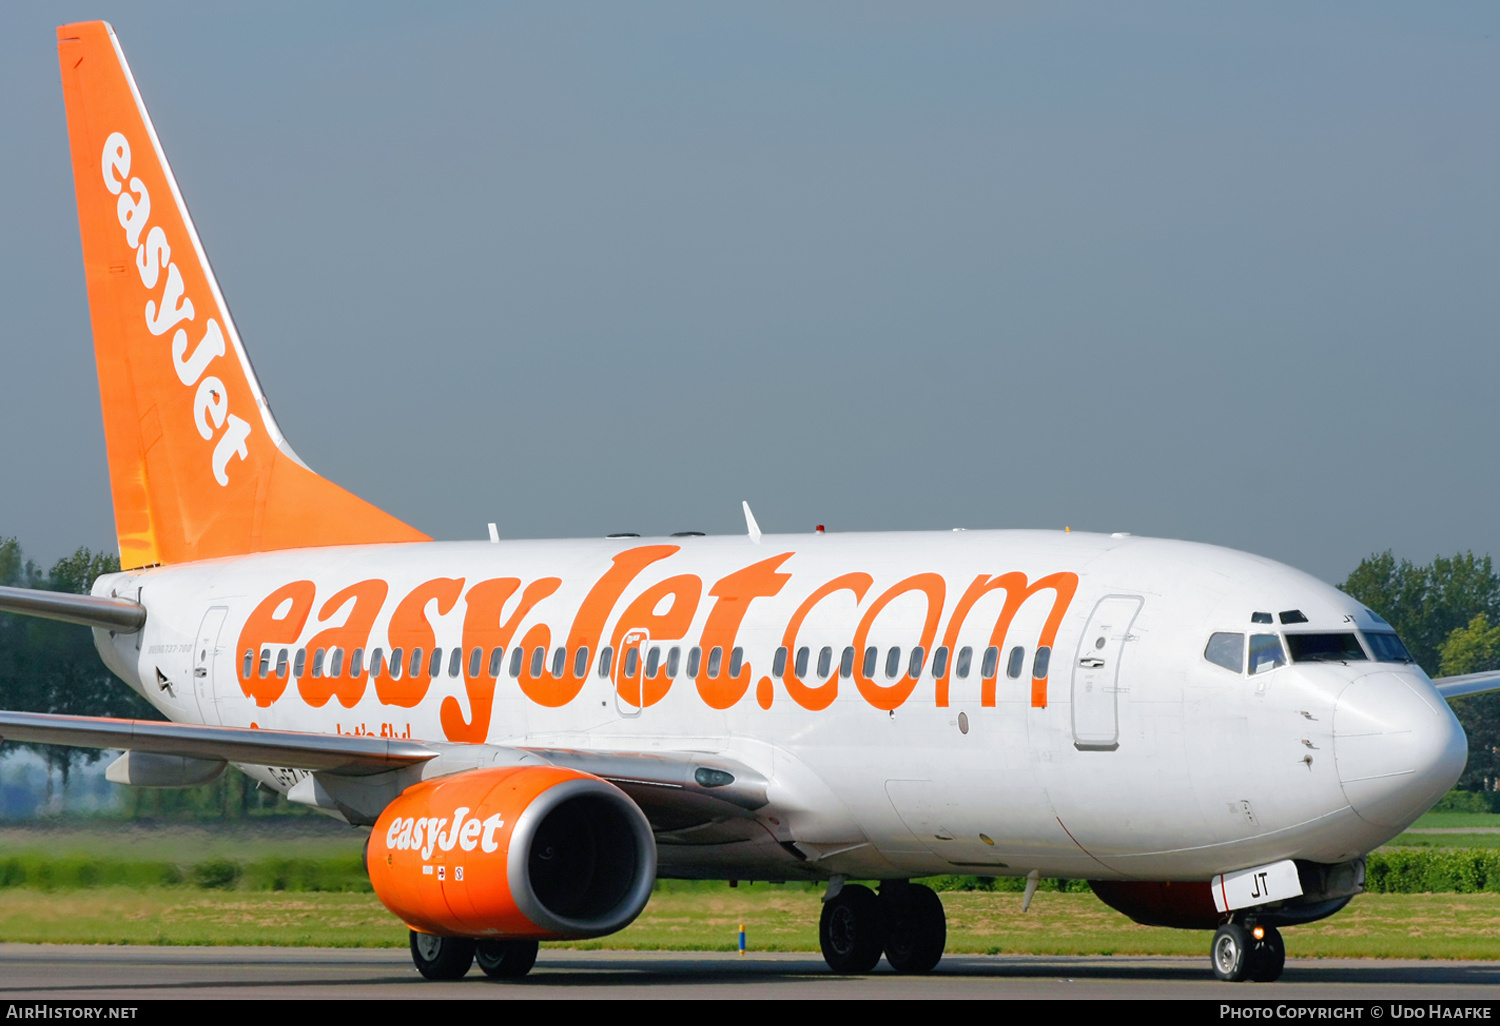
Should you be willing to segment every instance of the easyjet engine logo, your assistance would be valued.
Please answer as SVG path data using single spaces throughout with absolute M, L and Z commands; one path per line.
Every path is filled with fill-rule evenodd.
M 111 194 L 118 196 L 117 216 L 128 246 L 136 253 L 136 270 L 145 289 L 154 291 L 161 282 L 161 293 L 145 301 L 144 318 L 148 331 L 157 338 L 172 332 L 170 358 L 182 387 L 193 390 L 192 411 L 197 432 L 207 442 L 212 442 L 211 467 L 215 481 L 222 487 L 230 484 L 227 469 L 231 457 L 247 459 L 250 424 L 229 411 L 229 394 L 222 379 L 208 372 L 213 361 L 227 354 L 224 334 L 216 319 L 207 318 L 203 334 L 192 347 L 186 324 L 193 322 L 196 314 L 193 299 L 185 294 L 183 278 L 173 257 L 172 245 L 161 225 L 150 225 L 152 197 L 140 177 L 131 177 L 131 147 L 123 133 L 113 132 L 105 142 L 101 162 L 104 184 Z
M 501 815 L 497 813 L 483 820 L 468 816 L 471 810 L 468 806 L 458 806 L 453 813 L 451 827 L 447 817 L 398 817 L 392 821 L 385 838 L 387 849 L 395 851 L 418 851 L 423 861 L 430 860 L 435 849 L 444 852 L 451 852 L 456 846 L 464 852 L 479 850 L 485 853 L 494 853 L 501 846 L 494 835 L 506 825 Z

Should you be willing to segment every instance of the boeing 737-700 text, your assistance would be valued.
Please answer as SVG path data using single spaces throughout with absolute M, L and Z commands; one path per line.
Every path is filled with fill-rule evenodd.
M 746 506 L 747 535 L 525 542 L 436 542 L 312 472 L 293 452 L 271 414 L 112 29 L 98 21 L 59 28 L 58 41 L 122 572 L 100 578 L 89 597 L 5 589 L 0 609 L 90 625 L 105 664 L 173 723 L 0 712 L 5 739 L 124 749 L 109 778 L 136 786 L 196 786 L 233 764 L 291 799 L 371 830 L 365 859 L 376 894 L 410 929 L 414 962 L 430 978 L 527 973 L 540 940 L 608 935 L 639 915 L 657 877 L 828 881 L 819 936 L 835 972 L 866 973 L 884 956 L 898 973 L 933 970 L 947 937 L 942 902 L 913 878 L 945 873 L 1088 878 L 1099 897 L 1141 922 L 1213 930 L 1212 967 L 1224 979 L 1276 979 L 1285 956 L 1278 928 L 1332 915 L 1363 888 L 1363 855 L 1401 832 L 1458 779 L 1467 743 L 1444 697 L 1495 688 L 1492 675 L 1432 683 L 1381 618 L 1337 589 L 1269 560 L 1210 546 L 1116 535 L 1033 531 L 762 535 Z

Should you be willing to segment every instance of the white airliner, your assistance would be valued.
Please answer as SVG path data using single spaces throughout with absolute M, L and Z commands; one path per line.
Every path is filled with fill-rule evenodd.
M 365 859 L 377 895 L 410 929 L 413 960 L 427 977 L 520 976 L 531 968 L 540 939 L 603 936 L 628 925 L 645 907 L 655 877 L 828 881 L 819 937 L 833 971 L 929 972 L 939 962 L 947 935 L 941 900 L 913 878 L 950 873 L 1027 877 L 1086 878 L 1104 901 L 1140 922 L 1213 930 L 1212 967 L 1222 979 L 1276 979 L 1285 957 L 1278 928 L 1333 915 L 1363 888 L 1363 855 L 1397 835 L 1457 781 L 1467 741 L 1444 698 L 1499 687 L 1493 674 L 1433 685 L 1382 619 L 1335 588 L 1273 561 L 1206 545 L 1114 535 L 1034 531 L 765 535 L 745 507 L 747 535 L 520 542 L 435 542 L 314 473 L 294 454 L 271 415 L 112 29 L 99 21 L 60 27 L 58 37 L 121 564 L 85 597 L 4 589 L 0 609 L 90 625 L 105 664 L 173 723 L 0 712 L 0 734 L 12 740 L 123 749 L 109 779 L 138 786 L 197 786 L 232 764 L 291 799 L 371 830 Z

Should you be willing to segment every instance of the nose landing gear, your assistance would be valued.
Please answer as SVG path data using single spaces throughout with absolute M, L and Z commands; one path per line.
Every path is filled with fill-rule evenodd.
M 826 962 L 836 974 L 861 974 L 871 972 L 883 953 L 894 971 L 904 974 L 923 974 L 931 971 L 941 958 L 946 941 L 946 920 L 940 899 L 930 888 L 901 881 L 884 881 L 878 895 L 862 885 L 843 885 L 825 900 L 820 921 L 820 944 Z
M 1277 980 L 1283 972 L 1285 960 L 1285 947 L 1279 931 L 1273 927 L 1230 922 L 1220 926 L 1215 934 L 1211 948 L 1211 960 L 1214 973 L 1218 979 L 1230 982 L 1252 981 L 1259 982 L 1271 982 Z

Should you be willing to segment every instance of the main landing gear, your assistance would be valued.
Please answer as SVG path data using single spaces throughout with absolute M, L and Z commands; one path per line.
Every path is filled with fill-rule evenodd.
M 1274 927 L 1232 922 L 1219 926 L 1212 943 L 1211 960 L 1214 973 L 1218 979 L 1231 982 L 1251 981 L 1270 982 L 1277 980 L 1283 972 L 1285 960 L 1285 947 L 1279 931 Z
M 485 975 L 493 979 L 515 979 L 525 976 L 533 967 L 538 951 L 538 942 L 534 940 L 476 940 L 469 938 L 443 937 L 410 931 L 410 948 L 415 966 L 424 977 L 431 980 L 456 980 L 464 977 L 476 961 Z
M 871 972 L 883 954 L 897 973 L 921 974 L 930 972 L 940 960 L 946 941 L 946 920 L 940 899 L 930 888 L 901 881 L 885 881 L 877 894 L 861 884 L 838 887 L 824 903 L 820 923 L 820 942 L 824 958 L 834 973 L 859 974 Z

